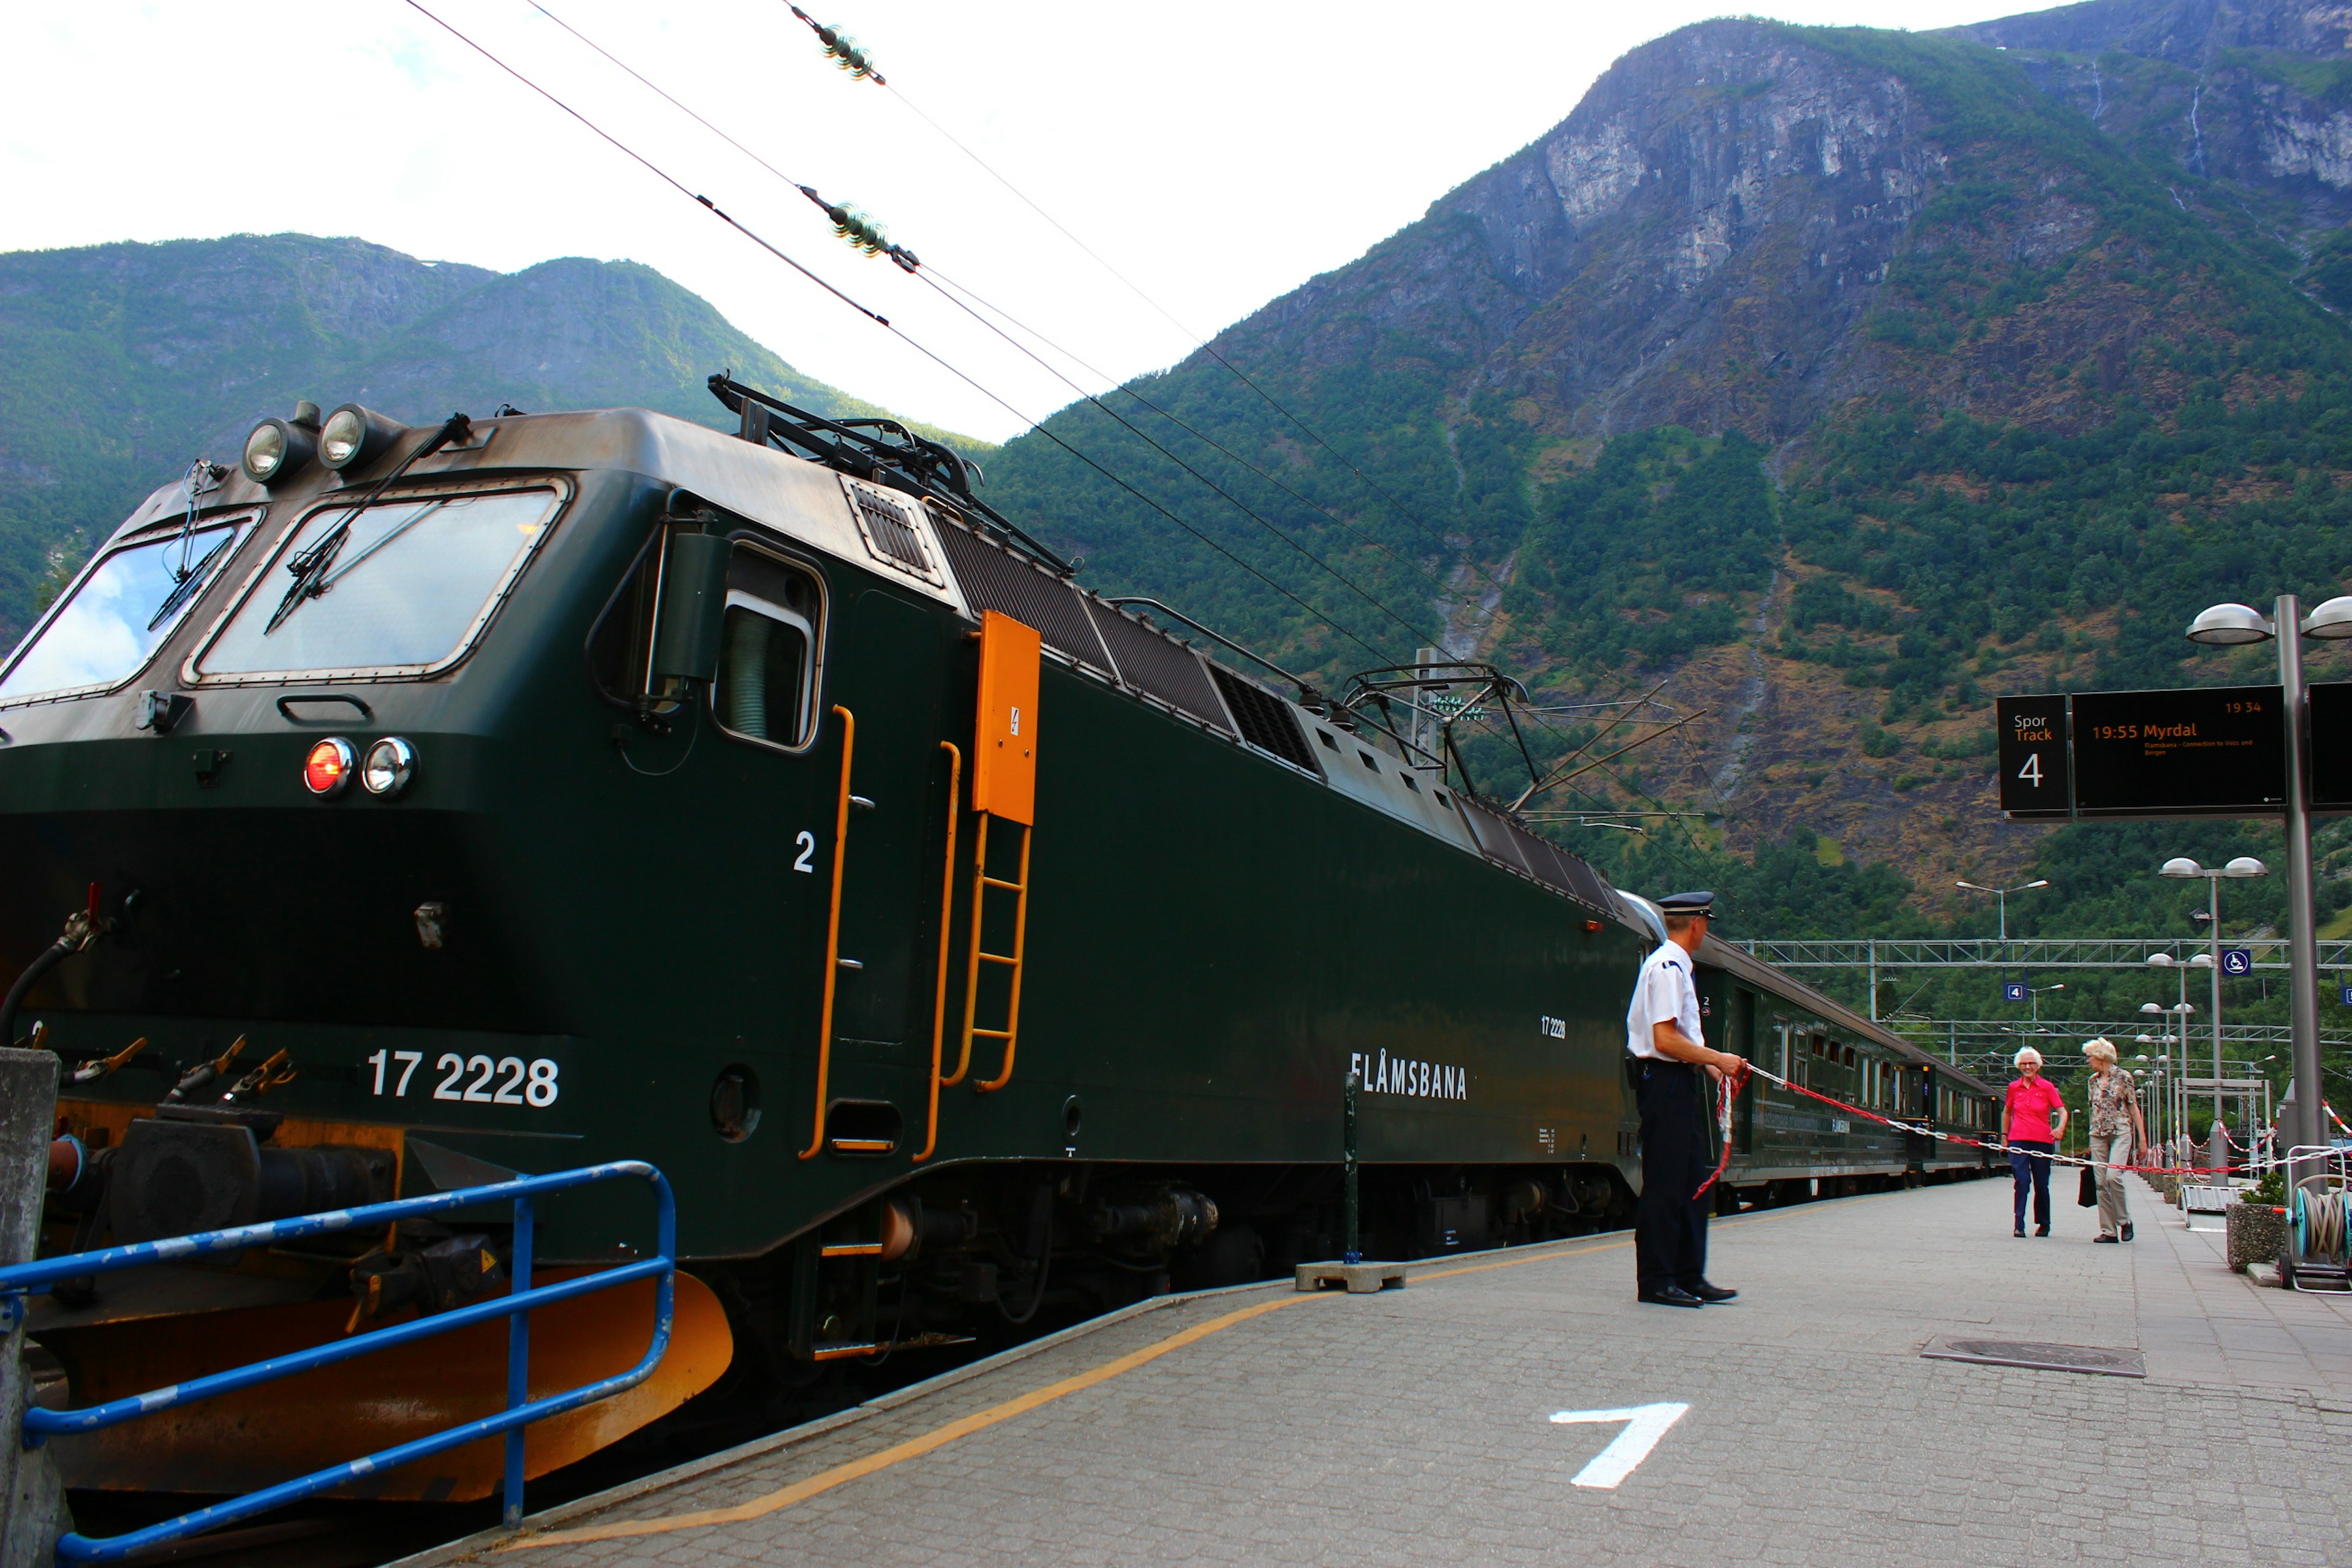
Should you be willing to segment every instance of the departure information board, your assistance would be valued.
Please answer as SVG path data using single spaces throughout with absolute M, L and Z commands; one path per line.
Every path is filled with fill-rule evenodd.
M 2075 810 L 2081 816 L 2263 815 L 2284 810 L 2285 793 L 2285 728 L 2279 686 L 2074 694 L 2071 700 Z
M 2067 699 L 2063 694 L 2039 697 L 2004 697 L 1996 700 L 2000 806 L 2004 812 L 2020 818 L 2064 818 L 2071 815 L 2073 803 L 2067 730 Z
M 2315 683 L 2308 688 L 2312 808 L 2315 811 L 2352 811 L 2352 683 Z

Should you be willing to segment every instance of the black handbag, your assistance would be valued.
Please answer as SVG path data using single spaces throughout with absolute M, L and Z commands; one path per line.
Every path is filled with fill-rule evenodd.
M 2081 1166 L 2077 1203 L 2080 1207 L 2095 1207 L 2098 1202 L 2096 1173 L 2091 1165 Z

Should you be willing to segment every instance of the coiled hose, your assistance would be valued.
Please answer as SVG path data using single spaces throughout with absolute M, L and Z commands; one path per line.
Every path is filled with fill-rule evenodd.
M 2318 1192 L 2298 1191 L 2296 1197 L 2300 1252 L 2305 1258 L 2315 1262 L 2337 1263 L 2347 1260 L 2347 1194 L 2340 1190 Z
M 62 960 L 79 949 L 84 940 L 69 930 L 28 963 L 0 1003 L 0 1044 L 16 1045 L 16 1024 L 22 1004 L 33 986 Z

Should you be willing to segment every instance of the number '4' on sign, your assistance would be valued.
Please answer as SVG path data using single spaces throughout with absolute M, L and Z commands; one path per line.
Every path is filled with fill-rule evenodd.
M 1625 1423 L 1624 1428 L 1571 1479 L 1574 1486 L 1613 1489 L 1647 1458 L 1662 1437 L 1691 1408 L 1686 1403 L 1660 1403 L 1633 1407 L 1554 1413 L 1549 1419 L 1558 1425 Z

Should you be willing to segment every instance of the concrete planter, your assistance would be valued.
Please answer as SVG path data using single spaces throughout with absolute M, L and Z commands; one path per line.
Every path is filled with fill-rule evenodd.
M 2241 1201 L 2230 1204 L 2225 1211 L 2227 1259 L 2231 1271 L 2244 1273 L 2250 1263 L 2276 1261 L 2286 1241 L 2286 1215 L 2280 1207 Z

